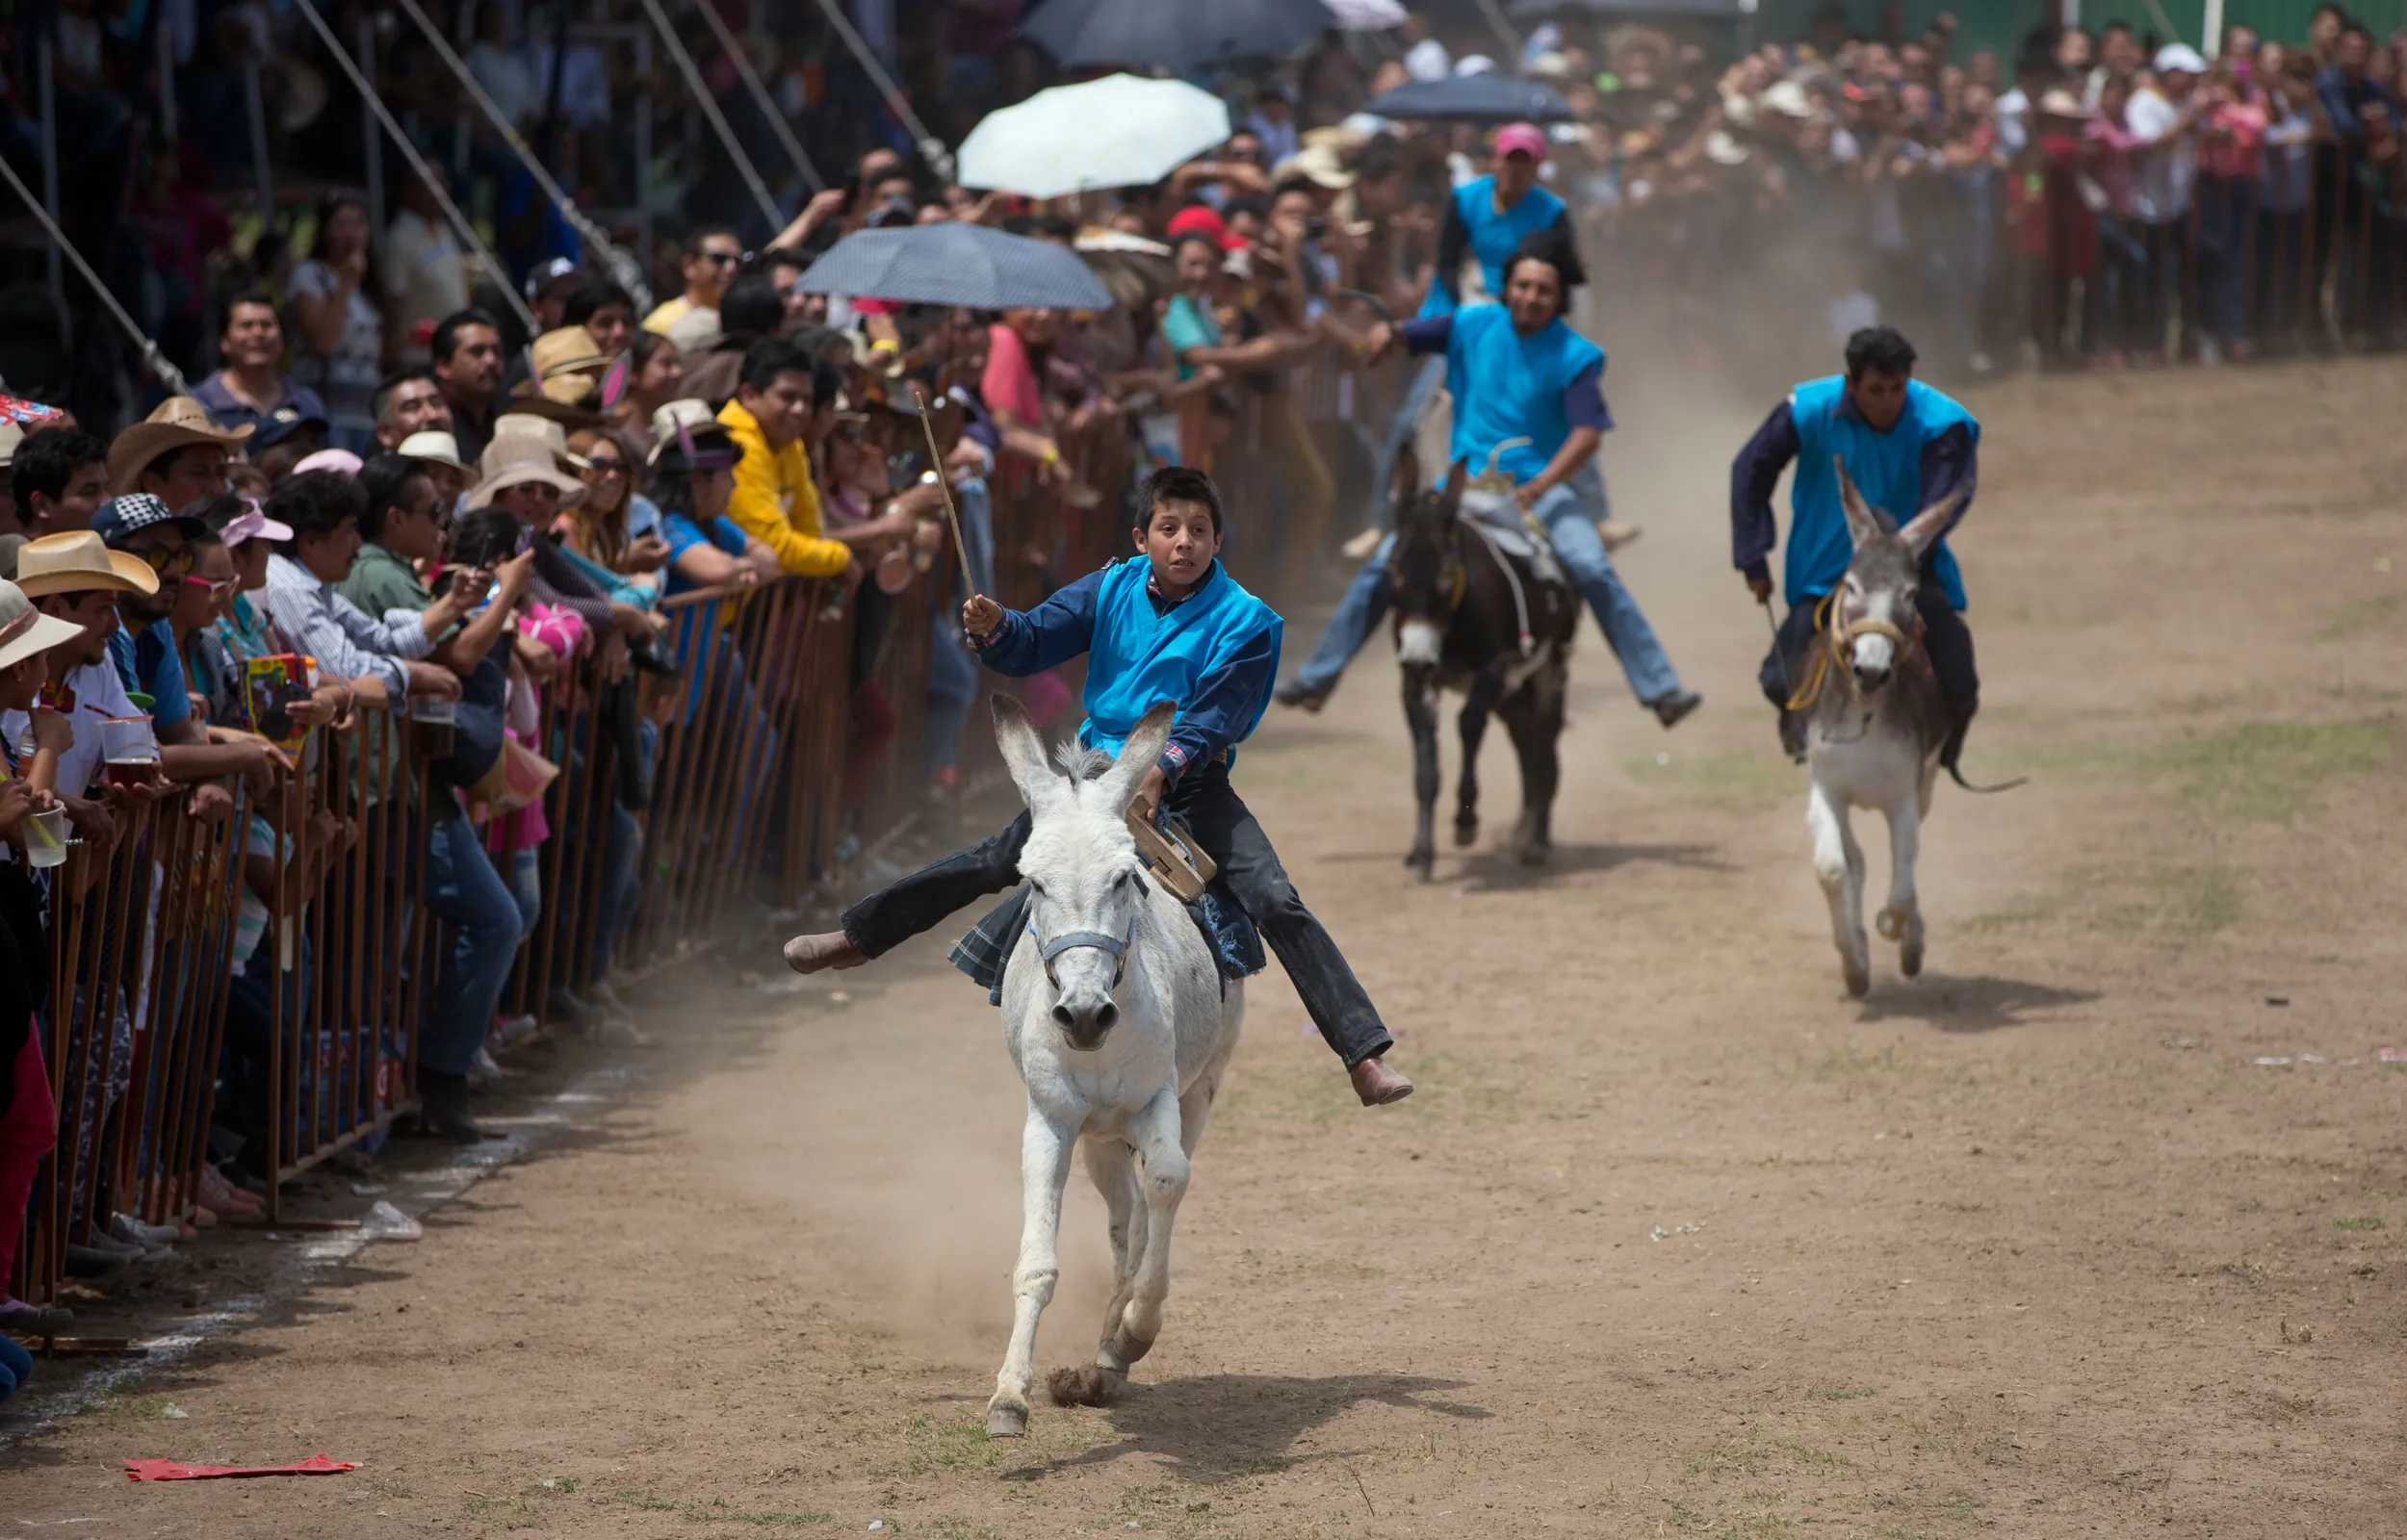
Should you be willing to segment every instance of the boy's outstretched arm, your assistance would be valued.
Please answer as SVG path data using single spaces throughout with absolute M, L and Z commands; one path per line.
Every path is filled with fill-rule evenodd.
M 1061 589 L 1028 612 L 1002 610 L 998 624 L 982 635 L 971 629 L 970 643 L 989 670 L 1011 677 L 1025 677 L 1055 668 L 1091 650 L 1099 593 L 1106 569 L 1100 569 Z M 974 628 L 978 598 L 965 606 L 964 628 Z

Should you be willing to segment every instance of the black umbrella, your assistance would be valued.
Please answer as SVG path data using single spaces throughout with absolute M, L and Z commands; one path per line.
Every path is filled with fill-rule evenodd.
M 1103 310 L 1113 305 L 1112 295 L 1074 252 L 1058 245 L 967 223 L 946 222 L 924 225 L 864 230 L 842 240 L 810 267 L 798 282 L 803 292 L 991 310 L 1019 307 Z
M 1234 60 L 1284 56 L 1338 23 L 1322 0 L 1045 0 L 1018 32 L 1045 49 L 1064 70 L 1108 65 L 1159 67 L 1181 73 Z
M 1544 84 L 1493 73 L 1484 73 L 1405 84 L 1371 99 L 1365 106 L 1366 113 L 1391 119 L 1499 124 L 1520 121 L 1540 122 L 1570 120 L 1574 115 L 1562 95 Z

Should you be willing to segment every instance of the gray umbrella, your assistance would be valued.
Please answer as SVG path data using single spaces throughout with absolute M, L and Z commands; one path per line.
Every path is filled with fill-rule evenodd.
M 1410 82 L 1374 97 L 1364 106 L 1367 113 L 1390 119 L 1446 121 L 1481 124 L 1566 121 L 1574 116 L 1562 95 L 1544 84 L 1492 73 Z
M 843 239 L 809 268 L 798 282 L 803 292 L 991 310 L 1018 307 L 1102 310 L 1114 303 L 1111 294 L 1074 252 L 1057 245 L 971 224 L 946 222 L 924 225 L 865 230 Z

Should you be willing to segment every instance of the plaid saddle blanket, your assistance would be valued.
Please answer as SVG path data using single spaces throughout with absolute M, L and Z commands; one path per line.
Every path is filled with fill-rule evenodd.
M 1009 959 L 1025 928 L 1028 892 L 1024 886 L 1011 891 L 953 947 L 948 958 L 955 967 L 988 989 L 990 1004 L 999 1006 L 1003 980 Z M 1225 991 L 1227 980 L 1246 978 L 1264 969 L 1267 960 L 1257 928 L 1221 883 L 1215 880 L 1197 903 L 1185 907 L 1212 951 Z

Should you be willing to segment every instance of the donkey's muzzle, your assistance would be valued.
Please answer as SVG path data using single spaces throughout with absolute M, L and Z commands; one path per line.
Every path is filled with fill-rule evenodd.
M 1053 1019 L 1062 1027 L 1069 1045 L 1079 1052 L 1099 1049 L 1119 1018 L 1117 1004 L 1107 997 L 1098 1006 L 1072 1006 L 1066 1003 L 1056 1004 L 1051 1013 Z
M 1877 663 L 1859 661 L 1852 665 L 1852 674 L 1859 690 L 1869 693 L 1879 688 L 1889 680 L 1893 673 L 1891 666 L 1885 662 Z

